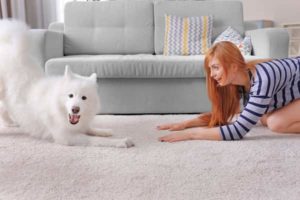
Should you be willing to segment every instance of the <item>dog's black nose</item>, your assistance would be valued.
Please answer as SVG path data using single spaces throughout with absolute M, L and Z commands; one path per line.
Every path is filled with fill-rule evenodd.
M 73 114 L 78 114 L 80 110 L 80 107 L 76 106 L 72 108 L 72 110 Z

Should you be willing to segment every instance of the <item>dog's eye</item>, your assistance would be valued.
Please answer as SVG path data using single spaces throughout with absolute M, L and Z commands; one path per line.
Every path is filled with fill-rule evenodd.
M 82 96 L 82 100 L 86 100 L 88 98 L 86 96 Z
M 73 94 L 69 94 L 69 96 L 68 94 L 69 98 L 73 98 Z

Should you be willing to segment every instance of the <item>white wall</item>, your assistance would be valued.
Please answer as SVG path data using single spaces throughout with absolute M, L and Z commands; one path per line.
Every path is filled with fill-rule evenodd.
M 284 23 L 300 23 L 300 0 L 240 0 L 243 2 L 244 12 L 244 19 L 247 20 L 256 20 L 261 19 L 270 20 L 274 21 L 275 25 L 275 26 L 279 26 Z

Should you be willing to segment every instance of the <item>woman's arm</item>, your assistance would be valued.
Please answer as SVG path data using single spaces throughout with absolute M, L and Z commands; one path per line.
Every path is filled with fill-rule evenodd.
M 175 132 L 159 138 L 159 141 L 164 142 L 175 142 L 189 140 L 222 140 L 222 138 L 219 132 L 221 128 L 217 127 L 212 127 L 214 128 L 197 128 L 189 129 L 181 131 L 177 131 Z
M 208 125 L 208 122 L 202 118 L 204 115 L 208 115 L 211 113 L 204 113 L 197 117 L 192 119 L 177 123 L 165 124 L 157 126 L 157 129 L 160 130 L 165 130 L 176 131 L 183 130 L 187 128 L 197 127 L 206 126 Z

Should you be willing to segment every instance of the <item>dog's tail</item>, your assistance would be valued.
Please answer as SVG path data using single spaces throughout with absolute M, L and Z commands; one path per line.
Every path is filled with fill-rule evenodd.
M 6 90 L 12 91 L 16 90 L 17 94 L 25 94 L 34 80 L 38 79 L 44 75 L 43 69 L 39 66 L 32 54 L 31 47 L 29 27 L 23 22 L 11 19 L 0 20 L 0 77 L 2 84 L 6 84 L 1 86 Z
M 20 59 L 23 55 L 28 55 L 29 38 L 28 31 L 29 29 L 27 25 L 23 22 L 11 19 L 3 19 L 5 20 L 0 20 L 0 53 L 1 59 L 16 58 Z

